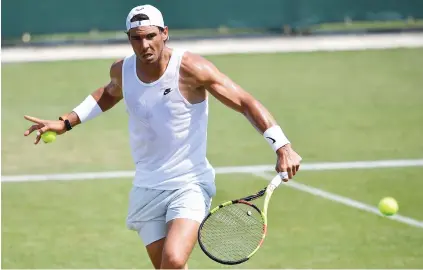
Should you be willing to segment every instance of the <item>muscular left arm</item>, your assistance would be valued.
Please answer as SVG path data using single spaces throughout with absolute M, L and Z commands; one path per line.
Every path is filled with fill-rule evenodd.
M 204 88 L 222 103 L 236 111 L 242 113 L 256 129 L 261 134 L 267 136 L 270 132 L 276 136 L 272 146 L 278 156 L 275 169 L 278 173 L 287 173 L 283 175 L 284 181 L 292 178 L 299 169 L 301 158 L 291 147 L 291 145 L 277 124 L 274 118 L 266 108 L 256 99 L 250 94 L 235 83 L 227 76 L 218 70 L 212 63 L 197 55 L 189 54 L 186 57 L 188 58 L 182 66 L 185 71 L 195 78 L 198 83 L 198 87 Z
M 202 86 L 206 88 L 214 97 L 227 106 L 238 112 L 243 114 L 250 122 L 255 127 L 257 131 L 263 134 L 267 129 L 276 124 L 274 117 L 270 113 L 261 103 L 250 94 L 235 83 L 227 76 L 221 72 L 211 63 L 202 57 L 194 55 L 190 55 L 194 63 L 192 68 L 192 72 L 200 82 Z
M 256 129 L 256 130 L 262 134 L 269 128 L 274 125 L 276 125 L 276 121 L 267 109 L 256 99 L 250 94 L 244 90 L 238 85 L 233 82 L 224 74 L 220 73 L 215 75 L 216 77 L 206 85 L 207 90 L 216 98 L 227 106 L 243 114 Z

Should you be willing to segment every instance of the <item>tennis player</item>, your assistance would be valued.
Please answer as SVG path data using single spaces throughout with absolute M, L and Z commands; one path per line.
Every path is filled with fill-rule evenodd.
M 245 116 L 269 144 L 276 154 L 276 171 L 283 174 L 286 181 L 294 176 L 299 169 L 301 158 L 292 148 L 289 141 L 280 127 L 265 107 L 252 96 L 215 67 L 212 63 L 197 55 L 183 50 L 170 48 L 166 44 L 169 37 L 161 12 L 150 4 L 133 8 L 129 13 L 126 20 L 127 37 L 135 53 L 113 63 L 110 69 L 110 82 L 103 87 L 98 88 L 69 113 L 63 115 L 57 120 L 44 120 L 29 116 L 24 117 L 34 123 L 23 135 L 27 136 L 37 130 L 36 145 L 40 140 L 40 135 L 47 131 L 55 131 L 60 135 L 98 116 L 123 100 L 129 117 L 129 132 L 131 149 L 136 171 L 132 189 L 129 196 L 129 208 L 127 218 L 127 227 L 137 232 L 145 245 L 154 268 L 187 268 L 187 262 L 197 239 L 197 231 L 200 223 L 209 210 L 211 199 L 215 194 L 215 173 L 206 156 L 208 113 L 208 97 L 209 93 L 224 104 Z

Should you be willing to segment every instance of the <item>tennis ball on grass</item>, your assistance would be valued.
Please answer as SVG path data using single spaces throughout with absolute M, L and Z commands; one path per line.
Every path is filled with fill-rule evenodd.
M 397 213 L 397 212 L 399 208 L 397 201 L 394 198 L 390 197 L 385 197 L 380 201 L 378 206 L 381 213 L 387 216 L 391 216 Z
M 56 132 L 50 131 L 46 131 L 48 132 L 44 132 L 41 136 L 42 140 L 46 143 L 50 143 L 55 141 L 56 137 Z

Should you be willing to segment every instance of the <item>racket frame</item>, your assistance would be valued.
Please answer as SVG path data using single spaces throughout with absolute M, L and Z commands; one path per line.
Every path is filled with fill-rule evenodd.
M 199 245 L 202 250 L 208 257 L 217 262 L 222 264 L 229 265 L 233 265 L 240 264 L 250 259 L 258 250 L 262 245 L 265 239 L 267 232 L 267 211 L 270 198 L 272 194 L 275 189 L 281 182 L 280 176 L 276 176 L 267 186 L 255 194 L 239 199 L 228 201 L 221 204 L 210 210 L 209 214 L 203 219 L 198 230 L 198 241 Z M 250 206 L 254 208 L 261 216 L 263 221 L 263 225 L 262 238 L 257 246 L 249 255 L 242 259 L 235 261 L 228 261 L 220 259 L 216 257 L 209 253 L 203 244 L 201 240 L 201 231 L 203 226 L 210 216 L 211 216 L 217 211 L 222 208 L 231 205 L 238 203 L 242 203 Z M 259 207 L 249 202 L 259 198 L 265 196 L 263 208 L 263 211 L 258 208 Z

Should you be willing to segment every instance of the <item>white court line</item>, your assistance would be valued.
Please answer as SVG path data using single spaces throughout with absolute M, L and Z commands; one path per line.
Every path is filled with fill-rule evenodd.
M 392 160 L 370 161 L 338 162 L 308 163 L 301 165 L 301 171 L 335 170 L 346 169 L 359 169 L 382 168 L 405 167 L 423 166 L 423 159 L 413 159 L 409 160 Z M 124 178 L 130 178 L 134 176 L 134 171 L 111 171 L 109 172 L 93 172 L 79 173 L 57 174 L 20 175 L 1 176 L 1 182 L 19 182 L 42 181 L 58 180 L 63 181 L 78 180 L 101 179 Z M 254 166 L 216 167 L 216 174 L 244 173 L 256 173 L 270 171 L 274 171 L 274 165 L 258 165 Z
M 371 206 L 355 200 L 332 193 L 316 188 L 290 180 L 289 182 L 281 184 L 310 194 L 330 200 L 339 203 L 355 208 L 372 213 L 379 216 L 383 216 L 376 207 Z M 396 214 L 397 215 L 387 217 L 387 218 L 419 228 L 423 228 L 423 222 L 407 217 Z M 267 173 L 254 173 L 254 175 L 261 177 L 268 180 L 272 179 L 274 175 Z
M 174 41 L 170 40 L 170 47 L 177 48 L 182 48 L 197 54 L 206 55 L 214 55 L 236 53 L 254 53 L 297 52 L 332 51 L 349 51 L 375 49 L 406 48 L 416 48 L 423 47 L 423 34 L 419 33 L 394 33 L 396 34 L 358 35 L 322 36 L 248 38 L 239 39 L 225 38 L 215 39 L 180 41 Z M 133 53 L 129 44 L 110 45 L 104 44 L 102 45 L 42 47 L 32 47 L 2 48 L 2 52 L 1 63 L 22 62 L 90 59 L 121 58 Z

